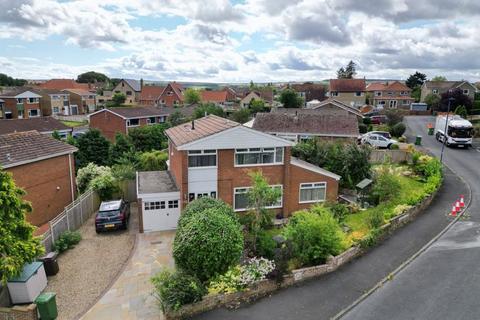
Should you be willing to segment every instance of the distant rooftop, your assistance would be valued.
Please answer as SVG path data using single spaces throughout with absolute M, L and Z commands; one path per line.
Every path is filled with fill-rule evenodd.
M 0 119 L 0 134 L 5 134 L 17 132 L 22 132 L 35 130 L 41 133 L 50 133 L 56 130 L 61 131 L 71 130 L 73 129 L 65 125 L 60 121 L 52 117 L 38 117 L 40 118 L 18 119 Z

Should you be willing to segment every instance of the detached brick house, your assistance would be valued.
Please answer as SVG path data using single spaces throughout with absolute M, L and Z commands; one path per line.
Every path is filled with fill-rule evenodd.
M 248 210 L 247 193 L 252 184 L 248 173 L 252 171 L 261 171 L 272 187 L 281 190 L 282 196 L 277 202 L 270 205 L 278 217 L 288 217 L 295 211 L 308 208 L 313 204 L 328 201 L 336 201 L 340 176 L 291 156 L 291 149 L 293 142 L 252 129 L 233 121 L 212 115 L 165 130 L 169 141 L 169 170 L 156 177 L 149 173 L 138 172 L 137 183 L 141 221 L 140 225 L 141 231 L 149 231 L 171 229 L 175 228 L 181 210 L 189 202 L 202 197 L 209 197 L 222 199 L 240 213 Z
M 176 82 L 170 82 L 165 88 L 161 94 L 158 100 L 159 100 L 159 105 L 162 106 L 172 107 L 177 106 L 183 105 L 184 101 L 184 89 L 182 85 Z
M 366 101 L 365 92 L 366 94 L 366 83 L 364 79 L 332 79 L 330 80 L 328 96 L 331 98 L 341 102 L 352 107 L 358 108 L 364 105 Z
M 70 145 L 57 140 L 47 135 L 34 131 L 29 131 L 0 135 L 0 167 L 12 174 L 15 184 L 26 191 L 24 199 L 31 202 L 34 211 L 27 215 L 27 220 L 36 226 L 42 226 L 62 212 L 65 207 L 75 199 L 75 172 L 73 154 L 77 149 Z
M 116 133 L 127 134 L 129 130 L 135 128 L 143 126 L 164 123 L 166 122 L 169 115 L 176 111 L 180 111 L 184 116 L 189 117 L 194 112 L 192 107 L 173 108 L 163 107 L 146 107 L 119 107 L 104 109 L 100 110 L 89 115 L 89 127 L 98 129 L 109 140 L 114 141 Z
M 113 90 L 114 93 L 122 93 L 126 96 L 125 105 L 132 105 L 138 103 L 140 99 L 140 95 L 142 90 L 143 84 L 143 80 L 138 81 L 134 79 L 122 79 Z
M 40 99 L 42 96 L 28 89 L 22 88 L 17 88 L 0 94 L 0 99 L 4 100 L 3 105 L 3 112 L 2 117 L 5 119 L 25 119 L 39 117 L 42 115 L 40 104 Z
M 143 86 L 142 89 L 139 100 L 140 105 L 149 106 L 158 106 L 159 104 L 159 100 L 160 96 L 165 88 L 166 87 L 158 86 Z
M 408 87 L 398 81 L 393 82 L 384 84 L 385 83 L 372 83 L 367 86 L 366 91 L 371 94 L 372 101 L 369 103 L 376 107 L 395 109 L 398 108 L 406 109 L 410 109 L 411 102 L 414 102 L 414 98 L 411 97 L 412 90 Z

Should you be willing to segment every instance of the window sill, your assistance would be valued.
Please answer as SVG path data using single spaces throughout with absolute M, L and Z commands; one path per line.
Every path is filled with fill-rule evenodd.
M 324 198 L 323 200 L 319 200 L 303 201 L 299 201 L 299 204 L 306 204 L 315 203 L 324 202 L 326 201 Z
M 283 161 L 282 163 L 275 163 L 259 164 L 250 164 L 242 165 L 234 164 L 234 167 L 249 167 L 266 166 L 279 166 L 284 165 Z
M 235 212 L 244 212 L 249 210 L 253 210 L 253 208 L 244 208 L 242 209 L 234 209 Z M 283 208 L 283 205 L 281 206 L 265 207 L 265 209 L 279 209 Z
M 200 169 L 215 169 L 218 167 L 216 166 L 203 166 L 201 167 L 188 167 L 189 171 L 191 169 L 195 170 Z

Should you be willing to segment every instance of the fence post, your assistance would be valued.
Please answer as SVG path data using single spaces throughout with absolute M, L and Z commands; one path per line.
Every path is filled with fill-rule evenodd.
M 67 222 L 67 228 L 70 232 L 69 214 L 68 216 L 69 212 L 67 208 L 68 207 L 65 207 L 66 218 Z
M 83 213 L 83 202 L 82 200 L 79 204 L 80 208 L 81 224 L 85 223 L 84 222 Z
M 55 241 L 54 237 L 54 233 L 53 228 L 51 222 L 49 222 L 49 224 L 51 235 L 52 240 L 52 244 L 53 246 Z

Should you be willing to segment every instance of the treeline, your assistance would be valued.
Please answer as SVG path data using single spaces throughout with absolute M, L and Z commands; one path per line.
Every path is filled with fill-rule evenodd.
M 1 73 L 0 74 L 0 86 L 22 86 L 26 84 L 28 82 L 24 79 L 21 79 L 13 78 L 5 74 Z

